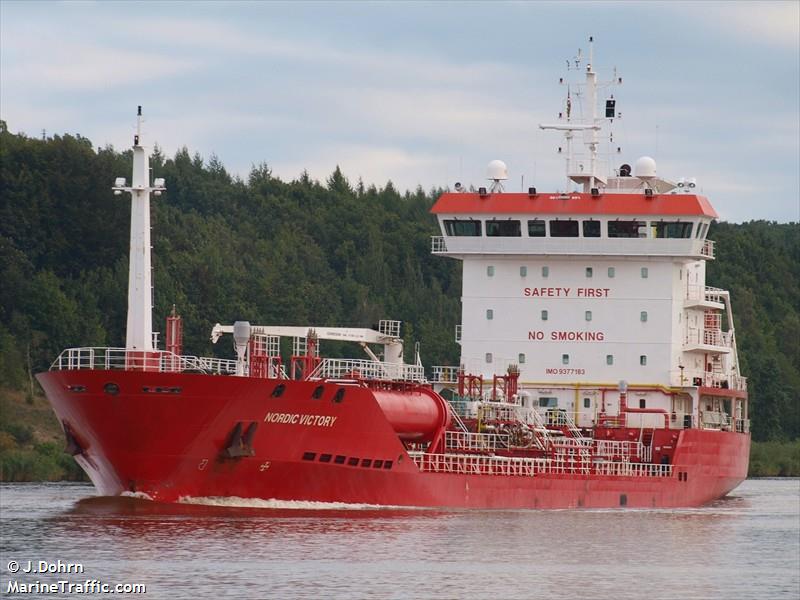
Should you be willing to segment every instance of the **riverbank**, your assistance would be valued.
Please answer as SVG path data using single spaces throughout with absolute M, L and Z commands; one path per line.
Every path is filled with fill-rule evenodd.
M 60 426 L 44 396 L 36 393 L 31 398 L 21 391 L 0 390 L 0 482 L 50 481 L 87 481 L 87 477 L 72 458 L 63 452 L 64 440 Z M 800 477 L 800 440 L 784 442 L 752 442 L 749 477 Z

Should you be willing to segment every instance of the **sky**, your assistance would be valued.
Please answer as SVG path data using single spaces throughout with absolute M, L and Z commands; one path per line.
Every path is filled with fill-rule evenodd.
M 486 184 L 486 164 L 501 158 L 510 168 L 506 191 L 525 189 L 560 191 L 566 187 L 560 134 L 538 129 L 540 123 L 553 122 L 564 107 L 566 64 L 594 36 L 594 66 L 600 79 L 611 79 L 615 67 L 624 84 L 602 92 L 603 96 L 613 93 L 622 116 L 613 123 L 613 154 L 610 165 L 633 164 L 642 154 L 656 158 L 659 176 L 669 180 L 694 177 L 723 220 L 737 222 L 751 220 L 800 221 L 800 2 L 395 2 L 367 3 L 19 2 L 0 0 L 0 117 L 11 131 L 30 135 L 81 134 L 100 148 L 109 144 L 120 150 L 131 146 L 137 104 L 144 106 L 144 144 L 157 143 L 168 156 L 184 146 L 206 158 L 216 156 L 230 172 L 246 178 L 253 165 L 265 163 L 283 180 L 296 179 L 303 171 L 323 182 L 338 164 L 349 179 L 383 187 L 389 179 L 399 190 Z M 586 108 L 580 96 L 571 95 L 574 112 Z

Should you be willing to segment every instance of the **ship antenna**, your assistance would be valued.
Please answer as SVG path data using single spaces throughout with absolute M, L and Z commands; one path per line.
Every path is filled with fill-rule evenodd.
M 128 302 L 126 337 L 126 350 L 154 351 L 154 336 L 152 324 L 152 276 L 150 218 L 150 193 L 159 196 L 165 190 L 163 178 L 157 178 L 150 184 L 149 156 L 142 145 L 141 131 L 142 117 L 142 108 L 138 105 L 137 114 L 137 125 L 133 148 L 133 163 L 131 185 L 127 186 L 125 177 L 116 177 L 113 189 L 115 195 L 120 195 L 124 192 L 131 195 L 131 215 Z
M 583 70 L 585 79 L 582 85 L 585 86 L 585 95 L 588 106 L 583 118 L 572 119 L 572 89 L 568 84 L 566 108 L 566 122 L 551 124 L 540 124 L 539 127 L 544 130 L 557 130 L 563 132 L 566 149 L 566 166 L 567 188 L 571 182 L 583 184 L 584 192 L 588 192 L 606 183 L 606 176 L 600 173 L 598 159 L 599 135 L 604 119 L 613 119 L 615 115 L 610 116 L 608 107 L 604 117 L 598 117 L 597 102 L 598 82 L 593 60 L 593 36 L 589 36 L 588 60 L 583 68 L 583 55 L 580 48 L 574 61 L 567 61 L 569 71 Z M 588 160 L 576 159 L 573 153 L 573 141 L 576 132 L 582 132 Z M 614 85 L 621 82 L 621 78 L 616 78 L 616 72 L 614 80 L 603 85 Z M 575 95 L 580 97 L 580 92 L 576 90 Z

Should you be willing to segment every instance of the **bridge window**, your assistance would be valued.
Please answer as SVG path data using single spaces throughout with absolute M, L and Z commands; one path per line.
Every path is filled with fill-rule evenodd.
M 558 405 L 558 398 L 554 397 L 539 397 L 539 406 L 545 408 L 556 408 Z
M 481 236 L 481 222 L 473 220 L 462 221 L 460 220 L 445 220 L 444 223 L 446 234 L 449 236 Z
M 640 234 L 640 231 L 644 231 L 646 227 L 646 223 L 641 221 L 608 221 L 608 238 L 633 238 L 646 237 L 646 233 Z
M 509 220 L 503 221 L 494 220 L 486 222 L 486 235 L 490 237 L 521 237 L 521 228 L 520 221 L 516 220 Z
M 550 233 L 551 237 L 579 237 L 578 228 L 578 221 L 570 221 L 550 220 Z
M 546 237 L 546 226 L 544 220 L 537 219 L 535 220 L 528 220 L 528 233 L 529 237 Z
M 650 222 L 654 233 L 654 237 L 659 238 L 691 238 L 693 223 L 689 222 Z
M 597 238 L 601 237 L 601 226 L 600 221 L 592 220 L 583 221 L 583 237 L 590 238 Z

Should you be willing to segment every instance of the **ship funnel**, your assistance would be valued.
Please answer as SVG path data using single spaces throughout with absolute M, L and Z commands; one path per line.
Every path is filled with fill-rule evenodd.
M 235 350 L 237 355 L 237 375 L 244 376 L 246 371 L 245 367 L 247 347 L 251 336 L 251 324 L 247 321 L 235 321 L 233 328 L 233 334 Z

